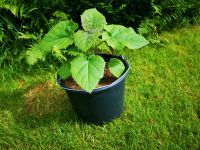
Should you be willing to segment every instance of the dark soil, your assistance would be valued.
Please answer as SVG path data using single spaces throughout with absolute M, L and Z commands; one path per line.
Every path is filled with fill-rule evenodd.
M 114 82 L 117 78 L 112 75 L 107 67 L 104 69 L 104 75 L 102 79 L 100 79 L 100 81 L 96 87 L 97 88 L 107 85 L 108 85 Z M 69 78 L 64 81 L 64 85 L 67 87 L 69 87 L 73 89 L 80 89 L 82 88 L 78 85 L 77 84 L 71 77 Z

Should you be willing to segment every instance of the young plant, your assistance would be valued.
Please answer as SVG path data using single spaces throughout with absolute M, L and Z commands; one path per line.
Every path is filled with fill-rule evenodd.
M 129 28 L 119 25 L 113 25 L 115 24 L 108 25 L 104 16 L 94 8 L 85 11 L 81 16 L 82 29 L 78 29 L 78 24 L 70 20 L 60 22 L 56 25 L 47 33 L 39 44 L 33 46 L 31 49 L 27 51 L 27 60 L 30 65 L 35 64 L 39 58 L 40 59 L 43 60 L 48 53 L 51 53 L 63 63 L 63 66 L 59 69 L 58 73 L 60 78 L 64 80 L 71 76 L 78 85 L 84 90 L 90 93 L 95 88 L 99 81 L 104 75 L 104 70 L 106 62 L 104 60 L 100 55 L 96 55 L 97 52 L 107 52 L 111 53 L 117 51 L 121 51 L 126 47 L 130 49 L 134 49 L 139 48 L 148 44 L 148 41 L 142 36 L 138 34 L 130 27 Z M 108 62 L 108 67 L 110 71 L 115 77 L 119 78 L 123 73 L 125 68 L 123 63 L 119 59 L 113 58 Z

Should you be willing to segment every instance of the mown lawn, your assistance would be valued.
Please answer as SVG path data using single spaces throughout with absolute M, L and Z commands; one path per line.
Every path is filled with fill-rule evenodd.
M 125 56 L 131 65 L 131 69 L 126 84 L 125 108 L 121 117 L 108 124 L 101 126 L 97 126 L 89 124 L 85 124 L 77 118 L 63 91 L 55 84 L 55 73 L 53 70 L 49 72 L 43 68 L 32 71 L 32 75 L 12 66 L 0 69 L 0 149 L 57 149 L 73 149 L 77 150 L 92 149 L 107 149 L 112 150 L 120 149 L 124 150 L 129 149 L 200 149 L 200 26 L 191 26 L 193 27 L 176 30 L 170 33 L 166 31 L 159 36 L 160 44 L 153 44 L 139 50 L 129 51 L 125 52 Z

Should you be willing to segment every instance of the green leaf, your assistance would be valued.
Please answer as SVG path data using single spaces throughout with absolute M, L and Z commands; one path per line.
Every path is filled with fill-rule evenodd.
M 74 40 L 75 44 L 81 51 L 85 52 L 90 49 L 90 48 L 95 46 L 99 41 L 98 37 L 94 34 L 91 34 L 87 32 L 80 30 L 76 32 L 74 36 Z
M 101 51 L 99 52 L 106 52 L 111 54 L 112 53 L 109 47 L 106 42 L 102 42 L 99 46 L 96 47 Z
M 108 63 L 108 67 L 110 71 L 115 77 L 119 78 L 121 76 L 125 69 L 125 67 L 122 61 L 116 58 L 111 58 L 109 62 Z
M 125 46 L 131 49 L 135 49 L 140 48 L 148 44 L 149 42 L 142 36 L 136 33 L 135 32 L 132 28 L 127 28 L 123 26 L 119 25 L 106 25 L 104 29 L 106 30 L 102 35 L 102 39 L 106 41 L 111 47 L 117 50 L 121 50 L 125 47 L 122 46 Z
M 116 39 L 112 37 L 111 36 L 108 32 L 103 32 L 102 36 L 102 40 L 106 41 L 108 45 L 112 47 L 114 50 L 123 50 L 125 47 L 121 42 Z
M 53 16 L 60 20 L 67 20 L 69 18 L 69 14 L 66 14 L 65 12 L 57 10 L 57 11 L 54 12 L 52 16 Z
M 3 29 L 0 28 L 0 43 L 3 39 L 4 35 Z
M 52 53 L 54 57 L 55 57 L 60 61 L 62 62 L 63 60 L 66 61 L 67 59 L 62 53 L 60 49 L 54 46 L 52 49 Z
M 70 63 L 67 63 L 61 67 L 58 72 L 58 74 L 62 80 L 64 80 L 68 78 L 71 74 L 70 69 Z
M 93 9 L 89 9 L 84 11 L 84 12 L 81 16 L 81 18 L 82 26 L 85 31 L 89 31 L 95 33 L 96 31 L 96 33 L 100 32 L 101 33 L 103 31 L 104 27 L 107 23 L 105 17 L 99 12 L 94 8 Z
M 59 49 L 63 49 L 68 47 L 68 46 L 73 44 L 73 40 L 74 32 L 78 27 L 78 25 L 72 21 L 71 20 L 69 21 L 62 21 L 60 22 L 51 29 L 44 37 L 39 45 L 39 48 L 44 51 L 47 52 L 51 52 L 51 51 L 53 47 L 57 47 Z
M 66 49 L 61 51 L 67 54 L 68 55 L 72 56 L 73 57 L 80 56 L 84 56 L 85 54 L 81 51 L 74 45 L 70 46 Z
M 27 51 L 26 53 L 27 57 L 27 61 L 29 65 L 34 65 L 40 58 L 40 60 L 44 59 L 43 53 L 38 49 L 36 49 L 36 46 L 35 48 Z
M 18 39 L 30 39 L 37 40 L 37 38 L 34 34 L 26 33 L 18 32 L 19 36 L 18 35 Z
M 103 58 L 97 55 L 90 55 L 89 57 L 83 56 L 76 57 L 71 63 L 71 73 L 73 78 L 80 87 L 87 92 L 91 93 L 94 88 L 95 88 L 99 81 L 103 76 L 104 72 L 105 62 Z

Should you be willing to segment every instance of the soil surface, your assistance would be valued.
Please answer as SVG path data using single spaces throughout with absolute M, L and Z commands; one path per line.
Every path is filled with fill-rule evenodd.
M 100 81 L 96 87 L 97 88 L 107 85 L 108 85 L 114 82 L 117 78 L 112 75 L 107 67 L 104 69 L 104 75 L 102 79 L 100 79 Z M 68 79 L 64 80 L 64 85 L 67 87 L 69 87 L 73 89 L 80 89 L 82 88 L 78 85 L 76 83 L 70 76 Z

